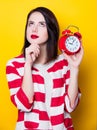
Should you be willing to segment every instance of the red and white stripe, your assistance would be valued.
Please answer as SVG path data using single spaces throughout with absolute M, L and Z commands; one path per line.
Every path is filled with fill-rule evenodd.
M 23 91 L 21 87 L 24 72 L 24 68 L 25 60 L 22 54 L 19 56 L 14 58 L 8 61 L 6 68 L 6 73 L 10 92 L 11 100 L 18 110 L 18 117 L 17 121 L 16 130 L 28 130 L 32 129 L 39 130 L 74 130 L 72 123 L 72 120 L 70 116 L 70 112 L 72 112 L 76 107 L 79 101 L 80 96 L 79 92 L 78 95 L 75 101 L 75 105 L 73 109 L 72 107 L 71 109 L 70 102 L 68 95 L 68 89 L 70 77 L 70 71 L 69 69 L 67 60 L 65 60 L 63 55 L 58 56 L 58 57 L 55 61 L 43 66 L 39 65 L 34 65 L 32 69 L 32 75 L 34 86 L 34 96 L 35 94 L 34 103 L 30 104 L 27 97 Z

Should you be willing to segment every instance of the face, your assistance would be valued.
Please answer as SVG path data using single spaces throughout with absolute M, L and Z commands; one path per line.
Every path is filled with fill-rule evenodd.
M 40 12 L 35 12 L 31 14 L 28 20 L 27 28 L 26 33 L 26 37 L 30 44 L 34 43 L 37 44 L 42 44 L 46 42 L 48 38 L 48 34 L 47 29 L 46 22 L 43 16 Z

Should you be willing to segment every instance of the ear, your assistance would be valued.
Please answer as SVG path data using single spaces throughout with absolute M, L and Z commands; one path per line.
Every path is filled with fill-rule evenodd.
M 74 35 L 75 36 L 79 38 L 80 40 L 82 37 L 82 36 L 79 32 L 75 32 Z
M 66 34 L 71 33 L 71 31 L 66 29 L 67 30 L 65 30 L 61 33 L 64 35 L 68 35 Z

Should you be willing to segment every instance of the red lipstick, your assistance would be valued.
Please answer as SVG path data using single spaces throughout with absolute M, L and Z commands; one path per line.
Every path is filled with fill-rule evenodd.
M 37 39 L 39 36 L 32 34 L 31 37 L 33 39 Z

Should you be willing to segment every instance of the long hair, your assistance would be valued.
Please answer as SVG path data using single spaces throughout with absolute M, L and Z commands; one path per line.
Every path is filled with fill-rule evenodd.
M 48 33 L 48 39 L 46 45 L 47 43 L 47 49 L 46 47 L 47 51 L 47 59 L 46 63 L 57 58 L 58 54 L 58 47 L 59 31 L 59 25 L 57 20 L 53 12 L 48 9 L 44 7 L 38 7 L 30 11 L 27 17 L 27 20 L 25 30 L 24 45 L 22 51 L 25 57 L 25 48 L 27 48 L 30 44 L 27 39 L 26 36 L 26 32 L 27 28 L 28 20 L 31 14 L 35 12 L 39 12 L 43 15 L 46 22 L 47 29 Z

